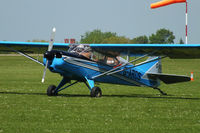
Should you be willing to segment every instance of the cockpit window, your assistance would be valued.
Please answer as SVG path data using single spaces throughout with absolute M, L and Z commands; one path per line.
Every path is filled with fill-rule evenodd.
M 124 60 L 120 57 L 116 56 L 118 57 L 111 57 L 107 56 L 104 54 L 94 51 L 92 51 L 90 47 L 88 46 L 90 45 L 82 44 L 72 44 L 69 49 L 68 52 L 73 53 L 75 53 L 79 55 L 83 56 L 90 60 L 97 62 L 100 62 L 108 65 L 115 66 L 121 63 L 124 63 Z
M 92 56 L 92 60 L 99 62 L 104 63 L 108 65 L 118 65 L 120 63 L 116 57 L 109 57 L 105 55 L 98 52 L 93 52 Z

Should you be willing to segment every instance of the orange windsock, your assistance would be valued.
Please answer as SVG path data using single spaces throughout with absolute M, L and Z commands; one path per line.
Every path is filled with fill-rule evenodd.
M 176 3 L 182 3 L 187 1 L 185 0 L 164 0 L 151 4 L 151 7 L 152 9 L 157 8 L 168 5 Z

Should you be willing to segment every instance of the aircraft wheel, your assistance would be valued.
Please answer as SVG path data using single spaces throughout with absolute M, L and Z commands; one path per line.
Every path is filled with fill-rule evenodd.
M 92 98 L 93 97 L 101 97 L 102 96 L 102 92 L 100 88 L 98 87 L 93 87 L 90 94 Z
M 56 93 L 55 92 L 56 86 L 54 85 L 50 85 L 47 90 L 47 95 L 50 96 L 56 96 L 58 94 Z

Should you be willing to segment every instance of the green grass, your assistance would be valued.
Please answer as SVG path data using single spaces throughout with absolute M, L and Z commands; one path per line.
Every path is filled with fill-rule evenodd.
M 46 82 L 42 85 L 41 80 L 43 72 L 43 67 L 22 57 L 0 56 L 0 133 L 37 133 L 41 132 L 50 133 L 75 133 L 114 132 L 126 132 L 143 133 L 150 132 L 154 133 L 177 132 L 190 133 L 195 132 L 199 132 L 200 128 L 200 95 L 199 91 L 200 87 L 200 60 L 177 60 L 163 59 L 163 71 L 166 73 L 186 75 L 190 75 L 190 72 L 193 71 L 195 80 L 191 82 L 169 85 L 162 84 L 160 88 L 161 88 L 170 95 L 167 96 L 163 96 L 159 94 L 159 92 L 150 88 L 123 86 L 118 85 L 100 84 L 99 86 L 102 88 L 103 94 L 102 98 L 90 98 L 88 89 L 81 83 L 61 92 L 59 96 L 55 97 L 50 97 L 46 96 L 46 89 L 50 83 L 57 85 L 61 79 L 59 75 L 48 72 L 46 76 Z

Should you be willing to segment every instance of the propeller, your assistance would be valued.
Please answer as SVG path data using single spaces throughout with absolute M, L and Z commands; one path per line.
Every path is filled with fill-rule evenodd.
M 50 53 L 53 47 L 54 40 L 55 36 L 56 29 L 55 26 L 52 30 L 51 39 L 50 38 L 48 49 L 46 53 L 44 54 L 48 56 L 47 57 L 48 57 L 49 54 L 52 54 Z M 44 83 L 46 72 L 49 60 L 49 59 L 50 58 L 46 58 L 47 60 L 46 59 L 46 64 L 44 70 L 43 76 L 42 79 L 42 83 Z

